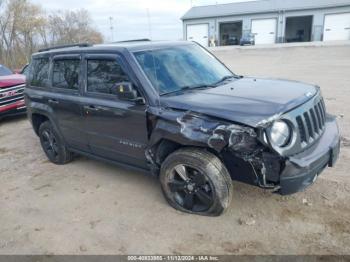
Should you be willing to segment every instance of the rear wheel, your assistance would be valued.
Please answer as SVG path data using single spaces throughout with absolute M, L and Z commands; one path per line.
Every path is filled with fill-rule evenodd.
M 195 214 L 211 216 L 217 216 L 221 214 L 226 210 L 230 203 L 232 195 L 232 183 L 231 178 L 226 168 L 220 160 L 214 155 L 204 150 L 194 149 L 180 149 L 169 156 L 164 162 L 161 169 L 160 180 L 164 194 L 170 205 L 179 210 L 190 213 Z
M 50 161 L 56 164 L 62 165 L 67 163 L 71 161 L 73 157 L 73 155 L 65 146 L 62 140 L 52 125 L 48 120 L 40 125 L 39 132 L 39 134 L 41 145 L 46 155 Z

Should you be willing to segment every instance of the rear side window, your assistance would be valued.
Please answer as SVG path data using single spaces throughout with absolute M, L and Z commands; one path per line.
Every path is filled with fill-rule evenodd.
M 53 64 L 53 79 L 52 83 L 54 87 L 59 88 L 73 90 L 78 90 L 79 88 L 80 63 L 80 59 L 68 59 L 64 60 L 55 60 Z
M 38 59 L 33 59 L 32 64 L 32 70 L 31 80 L 30 82 L 31 86 L 42 87 L 48 87 L 49 85 L 49 59 L 47 58 L 42 58 Z
M 107 94 L 113 94 L 113 87 L 121 83 L 125 82 L 129 82 L 129 78 L 122 68 L 118 60 L 113 60 L 93 59 L 87 61 L 87 91 L 89 92 Z

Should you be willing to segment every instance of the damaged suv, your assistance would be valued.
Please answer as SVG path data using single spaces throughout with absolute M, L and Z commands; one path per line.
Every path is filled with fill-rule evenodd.
M 29 118 L 47 156 L 54 164 L 64 164 L 72 160 L 76 153 L 145 171 L 159 177 L 163 192 L 170 205 L 181 211 L 203 215 L 217 216 L 228 208 L 232 194 L 232 179 L 242 181 L 283 195 L 297 192 L 312 184 L 326 167 L 334 166 L 339 154 L 339 133 L 336 119 L 327 113 L 319 87 L 298 82 L 237 76 L 203 47 L 191 42 L 168 42 L 130 41 L 104 45 L 82 45 L 59 47 L 43 50 L 33 55 L 25 95 Z

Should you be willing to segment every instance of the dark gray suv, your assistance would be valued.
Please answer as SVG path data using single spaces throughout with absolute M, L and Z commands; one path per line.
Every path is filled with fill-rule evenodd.
M 59 47 L 43 50 L 33 55 L 25 95 L 29 118 L 47 156 L 54 164 L 65 164 L 73 159 L 74 154 L 80 154 L 141 170 L 159 177 L 165 197 L 174 208 L 191 213 L 214 216 L 219 215 L 229 206 L 233 189 L 232 179 L 241 181 L 282 194 L 290 194 L 301 190 L 313 183 L 324 168 L 335 165 L 339 152 L 339 133 L 336 119 L 327 113 L 319 87 L 298 82 L 237 76 L 200 45 L 187 42 L 165 42 L 131 41 L 105 45 L 82 45 Z

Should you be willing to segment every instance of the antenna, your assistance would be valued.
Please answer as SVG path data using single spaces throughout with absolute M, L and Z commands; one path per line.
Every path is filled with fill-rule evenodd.
M 152 32 L 151 19 L 150 15 L 149 8 L 147 8 L 147 16 L 148 24 L 149 38 L 150 39 L 152 40 Z
M 115 41 L 114 40 L 114 32 L 113 21 L 113 17 L 109 17 L 110 23 L 111 37 L 111 42 Z

